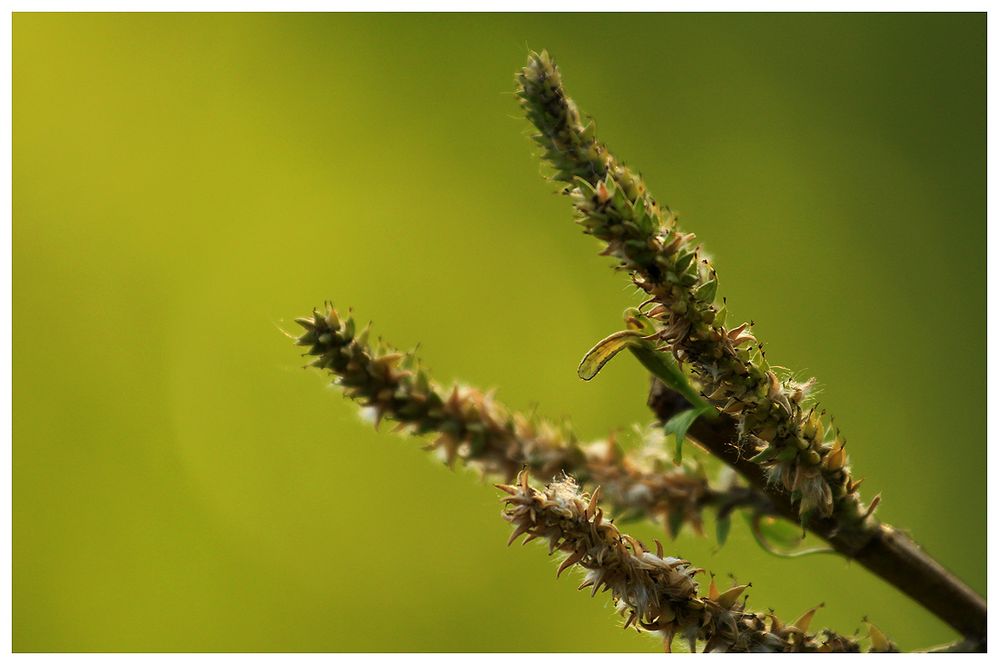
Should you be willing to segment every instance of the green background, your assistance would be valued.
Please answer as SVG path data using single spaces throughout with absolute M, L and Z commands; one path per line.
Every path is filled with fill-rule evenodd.
M 587 440 L 648 419 L 643 372 L 635 362 L 617 361 L 590 384 L 577 380 L 576 363 L 593 342 L 616 329 L 636 294 L 570 221 L 569 204 L 543 180 L 513 95 L 513 75 L 531 48 L 552 50 L 580 107 L 598 119 L 601 135 L 698 234 L 716 260 L 731 318 L 754 319 L 771 361 L 813 373 L 825 388 L 821 398 L 848 437 L 857 475 L 866 477 L 865 496 L 884 493 L 879 516 L 909 531 L 934 555 L 983 593 L 986 585 L 985 306 L 986 104 L 985 15 L 44 15 L 18 14 L 13 20 L 13 295 L 14 331 L 13 642 L 15 650 L 282 650 L 657 651 L 658 641 L 621 630 L 604 595 L 596 601 L 555 575 L 541 545 L 506 549 L 496 490 L 467 471 L 449 472 L 412 440 L 373 431 L 321 376 L 308 370 L 281 330 L 327 297 L 376 323 L 375 331 L 402 348 L 416 344 L 437 378 L 498 387 L 506 403 L 555 417 L 569 415 Z M 724 549 L 685 530 L 667 549 L 711 570 L 754 582 L 751 604 L 792 618 L 819 601 L 827 603 L 814 622 L 849 634 L 866 614 L 907 649 L 952 639 L 948 627 L 858 566 L 827 555 L 785 562 L 765 554 L 738 521 Z M 654 525 L 631 529 L 647 540 L 662 534 Z

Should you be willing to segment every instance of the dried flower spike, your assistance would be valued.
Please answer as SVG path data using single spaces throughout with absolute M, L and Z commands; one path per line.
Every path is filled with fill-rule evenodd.
M 610 501 L 621 513 L 655 520 L 666 526 L 673 537 L 685 522 L 700 534 L 704 508 L 714 507 L 723 521 L 736 508 L 748 507 L 758 514 L 770 514 L 769 501 L 760 493 L 730 482 L 724 487 L 712 487 L 702 469 L 695 465 L 675 466 L 664 459 L 659 441 L 626 456 L 612 439 L 583 446 L 570 427 L 511 411 L 490 394 L 461 384 L 445 389 L 430 379 L 414 355 L 385 347 L 373 349 L 366 330 L 358 333 L 352 316 L 343 317 L 330 305 L 323 311 L 315 310 L 311 316 L 296 320 L 306 330 L 295 342 L 309 348 L 307 354 L 315 357 L 310 365 L 330 372 L 347 395 L 372 411 L 376 423 L 388 418 L 413 434 L 434 436 L 428 448 L 438 450 L 450 467 L 459 459 L 489 475 L 509 481 L 525 466 L 537 477 L 550 479 L 561 473 L 573 473 L 590 485 L 602 484 Z
M 591 595 L 609 590 L 628 626 L 659 632 L 663 637 L 665 650 L 670 652 L 674 638 L 678 636 L 694 651 L 699 642 L 705 652 L 857 652 L 860 648 L 855 641 L 827 630 L 819 635 L 807 633 L 815 607 L 791 624 L 785 624 L 772 614 L 753 613 L 740 601 L 749 585 L 737 585 L 720 593 L 712 580 L 707 596 L 701 596 L 694 574 L 702 572 L 683 559 L 666 555 L 658 541 L 654 552 L 637 539 L 619 530 L 598 505 L 599 490 L 588 496 L 582 493 L 573 479 L 567 476 L 554 480 L 542 492 L 530 486 L 527 473 L 522 472 L 514 485 L 497 485 L 506 495 L 501 500 L 507 504 L 503 515 L 514 527 L 510 542 L 523 535 L 528 539 L 547 539 L 550 551 L 558 550 L 567 553 L 558 570 L 558 574 L 575 565 L 587 570 L 579 589 L 591 588 Z
M 675 216 L 652 199 L 640 177 L 612 156 L 563 90 L 560 73 L 547 53 L 533 54 L 518 78 L 521 105 L 539 132 L 535 138 L 573 202 L 579 224 L 604 244 L 603 254 L 613 256 L 648 298 L 625 318 L 629 329 L 602 340 L 581 362 L 578 374 L 588 380 L 619 350 L 627 348 L 658 378 L 649 402 L 680 444 L 691 426 L 697 440 L 752 482 L 752 488 L 731 483 L 713 488 L 697 464 L 669 465 L 660 439 L 626 455 L 612 439 L 583 446 L 569 427 L 509 411 L 490 394 L 459 384 L 446 389 L 433 382 L 413 355 L 368 342 L 368 328 L 358 330 L 352 317 L 342 317 L 331 305 L 297 321 L 305 330 L 295 343 L 307 347 L 313 366 L 329 372 L 340 387 L 371 413 L 376 424 L 387 418 L 409 434 L 433 436 L 431 445 L 450 466 L 459 460 L 487 474 L 518 482 L 499 486 L 507 495 L 505 517 L 516 526 L 509 540 L 546 538 L 550 549 L 567 553 L 557 574 L 577 565 L 588 571 L 581 587 L 611 592 L 628 626 L 662 633 L 667 651 L 676 636 L 707 651 L 818 652 L 859 650 L 857 642 L 831 632 L 809 633 L 816 606 L 788 625 L 772 614 L 747 611 L 743 584 L 721 591 L 712 579 L 706 595 L 702 595 L 690 562 L 666 555 L 658 540 L 655 554 L 608 519 L 598 503 L 604 495 L 616 511 L 663 521 L 672 535 L 686 522 L 699 532 L 704 508 L 716 509 L 719 543 L 728 532 L 728 513 L 741 506 L 752 509 L 754 534 L 764 542 L 780 535 L 769 516 L 798 517 L 806 527 L 940 616 L 966 637 L 939 650 L 985 650 L 987 611 L 985 601 L 898 531 L 871 517 L 879 498 L 864 507 L 850 473 L 844 438 L 810 397 L 814 385 L 769 365 L 762 344 L 751 334 L 752 322 L 726 328 L 726 306 L 715 304 L 718 277 L 693 235 L 681 232 Z M 894 651 L 896 647 L 877 627 L 868 624 L 870 651 Z M 551 482 L 543 492 L 529 487 L 528 473 Z M 696 406 L 692 413 L 677 413 L 676 400 Z M 570 474 L 593 492 L 584 495 Z

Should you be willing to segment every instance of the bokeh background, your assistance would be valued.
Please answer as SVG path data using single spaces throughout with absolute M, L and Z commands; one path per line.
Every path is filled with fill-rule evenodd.
M 773 362 L 814 373 L 826 388 L 821 398 L 846 434 L 868 497 L 882 491 L 881 517 L 909 530 L 933 554 L 982 593 L 986 586 L 985 303 L 985 17 L 974 15 L 17 15 L 13 19 L 13 255 L 14 267 L 13 638 L 15 651 L 104 650 L 657 651 L 656 640 L 621 630 L 609 605 L 556 578 L 541 545 L 508 549 L 495 490 L 467 471 L 449 472 L 412 440 L 373 431 L 321 376 L 308 370 L 281 330 L 326 298 L 349 307 L 399 347 L 420 346 L 437 378 L 495 386 L 510 405 L 572 420 L 586 439 L 648 420 L 645 377 L 636 362 L 615 361 L 591 384 L 578 381 L 575 364 L 594 341 L 616 329 L 636 294 L 571 222 L 569 206 L 543 179 L 511 90 L 529 48 L 552 50 L 580 106 L 599 120 L 600 134 L 699 235 L 715 258 L 732 316 L 754 320 Z M 949 628 L 861 568 L 829 555 L 784 562 L 761 551 L 738 521 L 724 549 L 685 530 L 668 549 L 718 573 L 753 582 L 752 604 L 792 617 L 825 600 L 816 622 L 849 634 L 866 614 L 907 649 L 952 639 Z M 643 539 L 662 535 L 650 524 L 631 529 Z

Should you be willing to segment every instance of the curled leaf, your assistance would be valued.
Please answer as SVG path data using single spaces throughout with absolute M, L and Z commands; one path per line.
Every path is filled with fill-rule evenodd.
M 586 382 L 595 377 L 608 362 L 623 349 L 640 341 L 641 335 L 636 331 L 630 330 L 616 332 L 601 340 L 585 354 L 577 370 L 578 376 Z
M 714 415 L 714 408 L 702 398 L 671 355 L 657 350 L 652 342 L 646 339 L 639 330 L 631 329 L 616 332 L 601 340 L 585 354 L 577 370 L 578 376 L 587 382 L 595 377 L 607 363 L 625 348 L 629 349 L 644 367 L 670 388 L 680 394 L 698 410 L 698 414 Z

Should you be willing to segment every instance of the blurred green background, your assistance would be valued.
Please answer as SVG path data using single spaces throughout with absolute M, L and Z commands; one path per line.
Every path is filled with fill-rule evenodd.
M 510 405 L 572 420 L 586 439 L 648 419 L 645 376 L 636 362 L 616 361 L 590 385 L 577 380 L 576 363 L 593 342 L 621 326 L 621 311 L 637 297 L 571 222 L 569 205 L 543 180 L 513 95 L 513 75 L 531 48 L 552 50 L 580 107 L 599 120 L 600 134 L 699 235 L 715 258 L 732 317 L 754 319 L 772 362 L 808 370 L 826 386 L 821 399 L 845 432 L 868 497 L 882 491 L 881 517 L 911 532 L 928 550 L 982 593 L 986 584 L 985 308 L 986 22 L 980 15 L 17 15 L 13 22 L 13 254 L 14 268 L 13 638 L 15 650 L 223 650 L 658 651 L 658 641 L 621 630 L 609 604 L 558 580 L 542 546 L 508 548 L 495 490 L 467 471 L 449 472 L 408 439 L 373 431 L 321 376 L 309 370 L 281 330 L 328 297 L 375 322 L 375 331 L 402 348 L 418 343 L 437 378 L 497 387 Z M 686 531 L 668 549 L 718 573 L 754 582 L 751 604 L 791 618 L 825 600 L 816 623 L 850 633 L 866 613 L 905 649 L 951 640 L 949 628 L 858 566 L 830 556 L 783 561 L 761 552 L 739 521 L 723 549 Z M 662 535 L 650 524 L 631 529 L 643 539 Z

